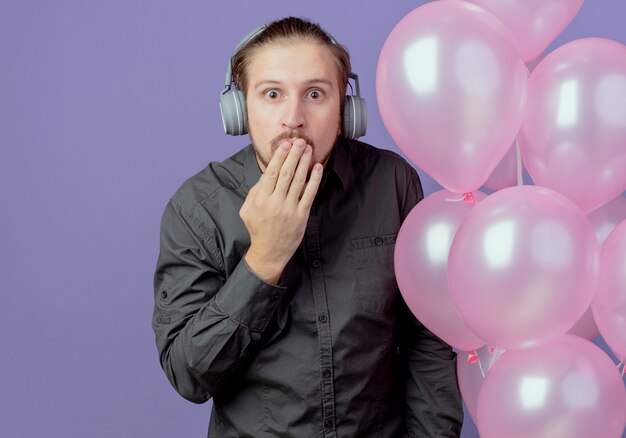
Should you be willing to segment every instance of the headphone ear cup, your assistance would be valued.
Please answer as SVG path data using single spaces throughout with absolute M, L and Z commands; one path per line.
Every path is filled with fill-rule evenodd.
M 220 108 L 224 131 L 227 135 L 243 135 L 247 134 L 248 130 L 247 116 L 244 93 L 238 89 L 232 89 L 220 96 Z
M 367 128 L 367 109 L 365 100 L 359 96 L 351 95 L 346 95 L 344 99 L 343 117 L 342 134 L 344 138 L 351 139 L 355 139 L 365 135 Z

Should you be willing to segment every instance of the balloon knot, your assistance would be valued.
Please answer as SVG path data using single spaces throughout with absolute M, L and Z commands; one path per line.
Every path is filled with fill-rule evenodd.
M 472 192 L 467 192 L 463 194 L 463 201 L 467 203 L 475 203 L 476 201 L 474 197 Z
M 468 351 L 468 356 L 467 360 L 469 364 L 473 364 L 477 362 L 478 362 L 479 359 L 478 356 L 474 350 L 473 350 L 469 352 Z

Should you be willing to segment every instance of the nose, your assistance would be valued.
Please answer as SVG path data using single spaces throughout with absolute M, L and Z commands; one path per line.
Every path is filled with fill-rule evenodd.
M 304 103 L 299 99 L 295 98 L 293 99 L 289 99 L 285 104 L 283 118 L 283 127 L 289 129 L 298 129 L 304 127 L 305 119 L 305 112 Z

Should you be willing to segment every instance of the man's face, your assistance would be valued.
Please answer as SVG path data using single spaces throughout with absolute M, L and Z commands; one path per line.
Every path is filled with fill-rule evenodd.
M 254 55 L 248 68 L 248 87 L 246 96 L 249 130 L 250 136 L 255 149 L 261 170 L 264 171 L 278 146 L 285 139 L 304 138 L 313 149 L 313 158 L 311 166 L 318 161 L 325 165 L 340 130 L 340 105 L 342 101 L 339 91 L 337 66 L 330 52 L 322 45 L 310 42 L 300 41 L 275 45 L 269 45 L 262 48 Z

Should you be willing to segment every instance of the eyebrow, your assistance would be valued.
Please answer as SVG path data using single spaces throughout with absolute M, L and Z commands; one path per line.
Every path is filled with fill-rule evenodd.
M 332 88 L 333 84 L 332 81 L 325 79 L 317 79 L 313 78 L 304 82 L 305 85 L 315 85 L 322 84 Z M 254 86 L 254 90 L 264 86 L 271 86 L 280 85 L 284 82 L 276 80 L 262 80 Z

